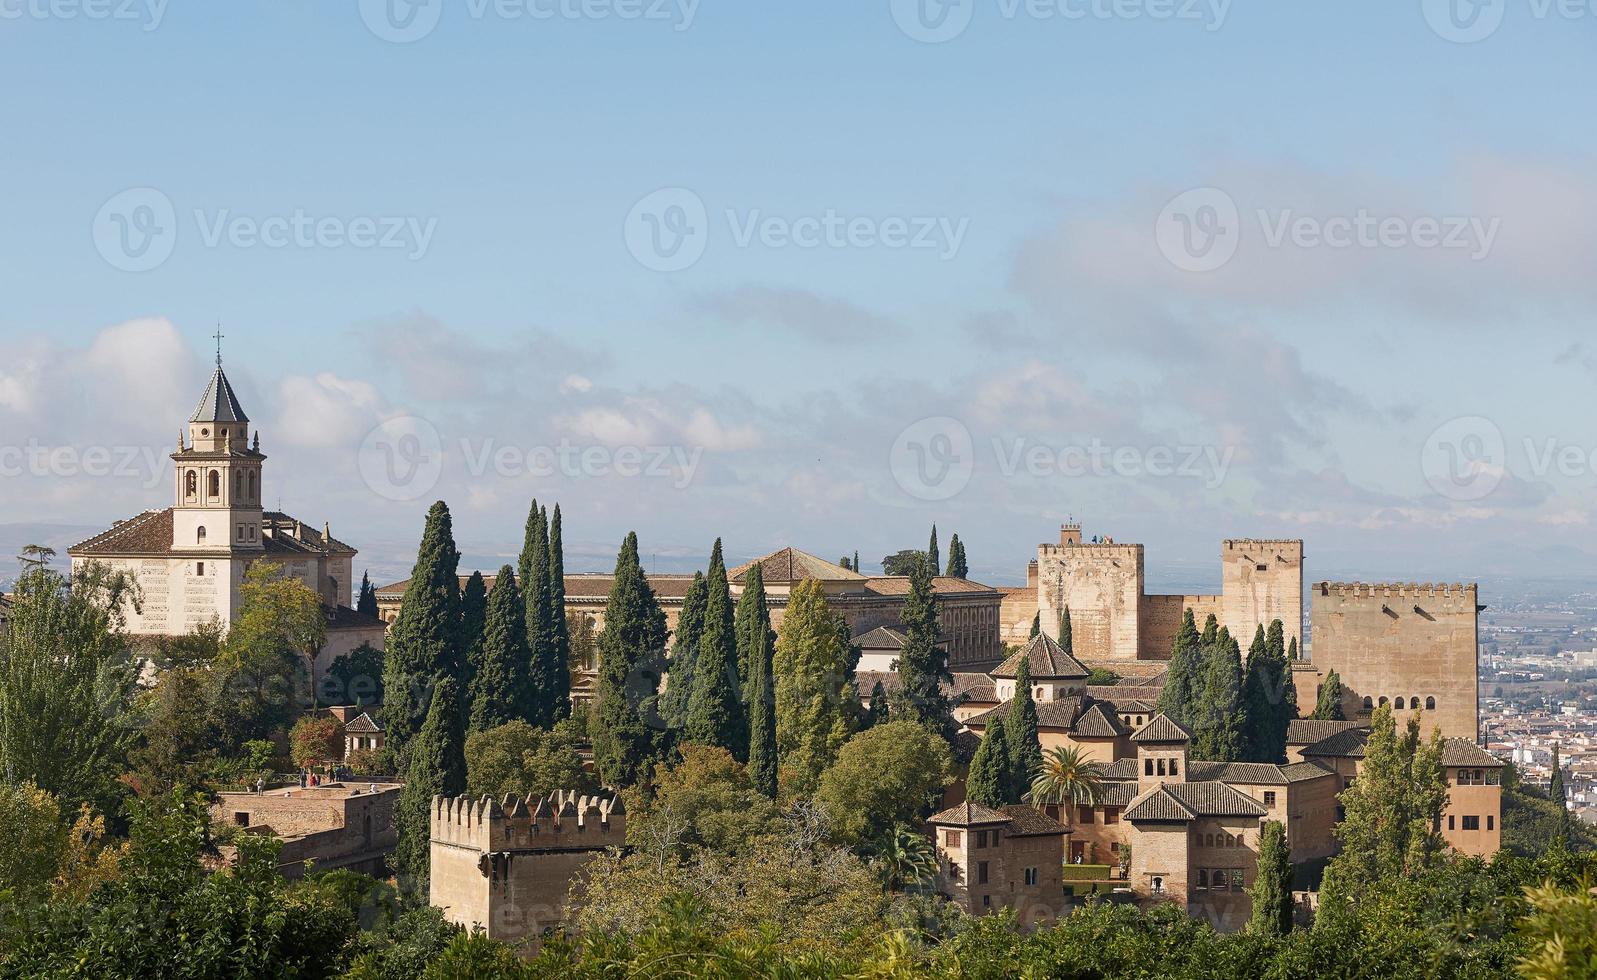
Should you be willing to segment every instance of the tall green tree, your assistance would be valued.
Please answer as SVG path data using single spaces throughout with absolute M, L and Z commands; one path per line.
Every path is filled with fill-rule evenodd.
M 1343 850 L 1326 866 L 1316 927 L 1334 929 L 1354 919 L 1365 896 L 1382 884 L 1437 867 L 1445 846 L 1438 829 L 1448 795 L 1442 763 L 1443 739 L 1438 729 L 1427 741 L 1421 738 L 1419 716 L 1410 717 L 1405 732 L 1398 734 L 1390 706 L 1382 705 L 1374 711 L 1359 778 L 1339 796 L 1345 814 L 1336 831 Z
M 1070 611 L 1068 605 L 1064 605 L 1061 612 L 1058 634 L 1058 643 L 1067 654 L 1073 655 L 1073 630 Z
M 1016 781 L 1011 766 L 1012 754 L 1008 738 L 1008 728 L 1004 723 L 989 725 L 971 760 L 966 786 L 966 794 L 969 801 L 991 808 L 997 808 L 1014 802 L 1013 789 Z
M 412 895 L 426 895 L 430 867 L 430 840 L 432 801 L 435 796 L 455 796 L 464 792 L 466 785 L 464 734 L 460 727 L 462 712 L 458 685 L 453 677 L 445 677 L 437 683 L 426 719 L 411 747 L 405 785 L 396 806 L 395 821 L 398 839 L 394 855 L 394 865 L 402 887 Z
M 917 564 L 910 577 L 910 587 L 900 611 L 900 623 L 905 637 L 898 661 L 899 686 L 893 702 L 893 719 L 916 721 L 952 741 L 953 729 L 952 710 L 942 684 L 952 683 L 952 675 L 948 667 L 946 649 L 941 643 L 937 603 L 932 583 L 931 566 L 924 561 Z
M 852 570 L 857 573 L 861 572 L 859 552 L 856 548 L 853 555 Z
M 674 635 L 666 687 L 660 698 L 660 713 L 667 723 L 678 729 L 686 724 L 688 706 L 694 690 L 695 669 L 699 653 L 699 644 L 703 631 L 708 593 L 707 583 L 702 572 L 695 572 L 693 579 L 685 594 Z
M 1343 699 L 1343 690 L 1338 673 L 1332 669 L 1321 684 L 1313 717 L 1319 720 L 1344 720 Z
M 746 761 L 748 729 L 742 708 L 742 684 L 737 670 L 738 650 L 736 625 L 721 542 L 718 538 L 713 547 L 706 582 L 707 591 L 704 628 L 700 638 L 699 655 L 695 670 L 693 693 L 690 700 L 683 735 L 688 741 L 727 748 L 739 762 Z
M 1281 620 L 1274 619 L 1267 630 L 1262 626 L 1257 629 L 1246 667 L 1243 694 L 1245 714 L 1245 756 L 1250 761 L 1272 763 L 1285 762 L 1286 735 L 1289 722 L 1297 715 L 1296 692 L 1291 679 L 1291 670 L 1284 641 L 1284 629 Z
M 571 715 L 571 646 L 565 607 L 565 595 L 562 520 L 560 507 L 557 502 L 549 522 L 549 579 L 546 620 L 549 628 L 549 661 L 548 674 L 552 682 L 550 697 L 554 720 L 559 721 Z
M 488 612 L 488 592 L 484 578 L 479 571 L 473 571 L 461 593 L 461 620 L 460 639 L 463 651 L 462 664 L 463 669 L 457 674 L 457 679 L 465 691 L 471 690 L 473 676 L 481 659 Z
M 1157 711 L 1190 728 L 1195 722 L 1195 704 L 1202 687 L 1203 654 L 1200 634 L 1197 629 L 1193 612 L 1190 607 L 1185 610 L 1182 623 L 1173 642 L 1171 656 L 1166 672 L 1166 679 L 1157 703 Z
M 1252 906 L 1251 918 L 1248 929 L 1252 934 L 1264 936 L 1283 936 L 1291 931 L 1293 922 L 1292 871 L 1289 846 L 1286 837 L 1285 827 L 1280 821 L 1267 821 L 1261 830 L 1255 881 L 1248 890 Z
M 126 650 L 123 609 L 138 596 L 135 580 L 92 562 L 67 578 L 39 564 L 19 577 L 12 598 L 9 625 L 0 631 L 0 775 L 13 787 L 28 781 L 59 799 L 66 813 L 74 813 L 84 802 L 109 811 L 121 794 L 116 779 L 124 770 L 133 732 L 131 710 L 137 670 Z
M 384 696 L 381 719 L 388 745 L 403 754 L 425 719 L 433 689 L 441 678 L 457 674 L 463 653 L 460 635 L 459 555 L 452 535 L 452 519 L 446 503 L 438 500 L 429 510 L 417 557 L 399 613 L 385 645 Z
M 534 499 L 525 528 L 523 549 L 519 559 L 520 580 L 522 587 L 531 666 L 527 674 L 526 719 L 536 727 L 547 728 L 556 720 L 555 702 L 557 665 L 553 663 L 552 634 L 548 596 L 550 570 L 547 513 Z
M 1227 628 L 1220 626 L 1214 642 L 1204 650 L 1201 696 L 1196 709 L 1193 751 L 1194 757 L 1202 760 L 1228 762 L 1241 760 L 1245 750 L 1242 703 L 1242 664 L 1240 647 Z
M 946 572 L 947 576 L 963 579 L 968 576 L 968 564 L 963 543 L 956 532 L 950 539 L 948 562 Z
M 755 788 L 769 798 L 776 799 L 778 784 L 778 758 L 774 672 L 774 634 L 768 628 L 760 627 L 750 631 L 750 648 L 747 653 L 749 672 L 747 687 L 747 709 L 749 732 L 748 775 Z M 759 583 L 759 566 L 755 565 L 749 574 Z M 760 605 L 764 611 L 763 584 L 760 590 Z M 750 584 L 746 584 L 744 596 L 749 594 Z
M 1073 824 L 1077 805 L 1095 805 L 1102 795 L 1105 772 L 1102 764 L 1089 759 L 1080 747 L 1074 745 L 1054 746 L 1044 756 L 1041 766 L 1032 779 L 1027 797 L 1034 806 L 1059 805 L 1066 818 L 1065 822 L 1068 827 Z
M 514 720 L 525 720 L 532 707 L 525 700 L 528 690 L 529 654 L 525 621 L 525 604 L 513 570 L 506 564 L 498 573 L 495 584 L 487 600 L 486 624 L 469 690 L 468 732 L 474 733 L 497 727 Z
M 1029 662 L 1023 657 L 1017 672 L 1016 692 L 1003 723 L 1007 730 L 1007 745 L 1009 752 L 1009 766 L 1012 782 L 1009 794 L 1013 802 L 1018 802 L 1028 789 L 1034 772 L 1042 765 L 1043 756 L 1038 729 L 1038 712 L 1032 695 Z
M 752 673 L 750 655 L 760 634 L 764 635 L 768 649 L 774 650 L 776 635 L 772 627 L 763 580 L 763 567 L 756 562 L 746 574 L 736 610 L 736 635 L 738 676 L 743 679 L 744 687 L 743 699 L 747 702 L 751 698 L 749 682 Z
M 1039 634 L 1041 629 L 1040 624 L 1040 611 L 1034 617 L 1029 633 L 1028 640 L 1036 638 Z
M 636 532 L 628 532 L 618 556 L 599 643 L 599 673 L 590 730 L 596 769 L 607 786 L 630 786 L 649 771 L 660 750 L 659 719 L 646 717 L 647 706 L 656 700 L 667 632 L 665 615 L 641 568 Z
M 935 576 L 941 564 L 936 524 L 932 524 L 929 545 L 926 558 L 931 574 Z
M 375 590 L 370 581 L 368 573 L 363 571 L 362 581 L 360 587 L 356 609 L 359 613 L 376 618 L 379 614 L 379 610 Z
M 1555 743 L 1552 750 L 1550 783 L 1548 792 L 1550 801 L 1557 810 L 1558 818 L 1555 843 L 1560 846 L 1566 846 L 1570 837 L 1570 815 L 1567 803 L 1567 796 L 1561 762 L 1560 747 Z
M 832 610 L 818 580 L 806 580 L 793 587 L 774 659 L 777 749 L 782 769 L 798 792 L 812 791 L 851 733 L 857 701 L 850 703 L 851 687 L 848 672 L 848 651 L 841 637 L 841 617 Z

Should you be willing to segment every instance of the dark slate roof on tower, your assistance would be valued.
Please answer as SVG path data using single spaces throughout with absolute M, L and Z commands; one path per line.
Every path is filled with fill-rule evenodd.
M 190 422 L 216 422 L 245 423 L 249 421 L 241 407 L 227 378 L 219 362 Z
M 991 675 L 996 678 L 1016 678 L 1022 658 L 1027 660 L 1032 681 L 1066 679 L 1084 679 L 1090 675 L 1088 669 L 1069 653 L 1065 652 L 1056 640 L 1044 633 L 1039 633 L 1024 649 L 1005 660 Z

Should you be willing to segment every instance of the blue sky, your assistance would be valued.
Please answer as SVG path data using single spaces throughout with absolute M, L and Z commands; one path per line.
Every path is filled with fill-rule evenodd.
M 1499 27 L 1475 43 L 1455 43 L 1432 2 L 1230 3 L 966 0 L 947 9 L 965 30 L 940 44 L 911 39 L 904 2 L 643 3 L 641 19 L 620 19 L 628 0 L 418 4 L 431 31 L 407 44 L 382 40 L 381 3 L 127 3 L 101 19 L 64 0 L 0 0 L 0 187 L 0 447 L 0 523 L 98 524 L 167 502 L 168 483 L 148 465 L 90 477 L 61 463 L 17 465 L 17 450 L 148 447 L 157 462 L 203 386 L 215 321 L 224 321 L 228 369 L 270 452 L 268 486 L 296 516 L 330 521 L 384 570 L 402 565 L 432 497 L 449 499 L 469 556 L 488 565 L 513 547 L 528 497 L 559 499 L 594 568 L 634 526 L 662 564 L 696 562 L 717 533 L 741 556 L 791 543 L 826 555 L 859 549 L 867 560 L 923 541 L 929 523 L 961 533 L 982 576 L 1011 581 L 1063 517 L 1150 547 L 1151 561 L 1210 563 L 1221 536 L 1301 536 L 1327 576 L 1471 578 L 1536 570 L 1582 574 L 1597 547 L 1592 522 L 1594 239 L 1597 14 L 1504 0 L 1459 8 Z M 372 486 L 361 453 L 419 417 L 440 451 L 437 481 L 415 497 Z M 681 202 L 703 206 L 702 256 L 675 272 L 634 251 L 650 228 L 633 208 L 658 190 L 653 221 Z M 119 226 L 151 199 L 171 206 L 170 254 L 145 272 L 115 254 Z M 1161 234 L 1234 205 L 1235 256 L 1199 272 Z M 904 469 L 906 444 L 948 434 L 970 437 L 968 475 L 929 489 Z M 594 455 L 569 472 L 471 466 L 494 451 L 565 446 Z M 300 215 L 337 233 L 273 248 L 250 237 L 254 224 Z M 1332 247 L 1337 219 L 1391 220 L 1391 240 Z M 660 448 L 694 464 L 652 476 L 619 476 L 615 462 Z M 805 248 L 780 242 L 830 214 L 862 234 Z M 1131 461 L 1081 472 L 1056 463 L 1092 445 Z M 1152 476 L 1158 453 L 1225 461 Z M 392 234 L 397 249 L 349 245 L 363 221 Z M 1422 245 L 1428 222 L 1457 233 L 1456 247 Z M 897 226 L 925 233 L 926 248 L 889 245 Z M 1055 463 L 1015 468 L 1023 449 Z M 1299 218 L 1306 237 L 1271 240 Z

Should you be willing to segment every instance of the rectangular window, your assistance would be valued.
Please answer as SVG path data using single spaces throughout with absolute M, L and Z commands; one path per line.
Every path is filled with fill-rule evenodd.
M 1223 870 L 1214 870 L 1210 879 L 1212 888 L 1216 891 L 1222 892 L 1227 890 L 1227 886 L 1225 874 Z
M 202 561 L 196 563 L 196 576 L 204 577 L 205 572 L 205 563 Z
M 1462 829 L 1466 831 L 1478 831 L 1480 828 L 1480 819 L 1478 815 L 1466 815 L 1462 817 Z
M 1150 776 L 1154 775 L 1154 761 L 1150 758 L 1145 760 L 1145 775 Z
M 1448 830 L 1451 831 L 1456 829 L 1455 824 L 1455 817 L 1452 815 L 1448 815 Z
M 978 863 L 978 884 L 984 884 L 988 883 L 989 877 L 989 863 L 984 861 Z
M 1115 824 L 1119 822 L 1120 813 L 1119 808 L 1113 807 L 1104 807 L 1104 818 L 1103 822 L 1106 824 Z
M 1081 824 L 1090 824 L 1094 823 L 1094 812 L 1093 807 L 1086 805 L 1078 805 L 1078 818 L 1077 822 Z
M 1276 805 L 1276 793 L 1273 791 L 1265 791 L 1263 795 L 1264 799 L 1263 800 L 1265 806 L 1272 807 Z
M 1198 890 L 1206 890 L 1208 886 L 1209 876 L 1207 869 L 1200 869 L 1198 872 L 1198 878 L 1196 886 Z
M 1039 872 L 1037 867 L 1029 867 L 1024 870 L 1024 881 L 1027 886 L 1036 886 L 1039 881 Z
M 982 895 L 982 902 L 983 908 L 991 908 L 991 895 Z
M 974 848 L 981 849 L 988 847 L 988 831 L 976 831 L 975 837 Z
M 1244 890 L 1244 873 L 1242 869 L 1231 869 L 1229 873 L 1231 889 L 1239 892 Z
M 1172 758 L 1169 763 L 1169 772 L 1171 776 L 1179 775 L 1179 760 L 1175 758 Z
M 1495 824 L 1495 819 L 1493 815 L 1487 815 L 1486 819 L 1487 823 L 1487 830 L 1490 831 L 1495 829 L 1494 822 Z
M 945 845 L 951 848 L 956 848 L 961 845 L 962 833 L 957 830 L 947 830 L 945 833 Z

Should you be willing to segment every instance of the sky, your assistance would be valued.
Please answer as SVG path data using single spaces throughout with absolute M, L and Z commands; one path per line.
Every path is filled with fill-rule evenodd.
M 1222 537 L 1305 538 L 1310 577 L 1444 581 L 1589 572 L 1597 482 L 1597 276 L 1597 8 L 1548 0 L 815 0 L 805 5 L 693 0 L 238 0 L 0 0 L 0 474 L 0 538 L 60 537 L 171 503 L 170 453 L 211 371 L 219 323 L 227 372 L 262 439 L 267 501 L 356 545 L 378 579 L 405 575 L 429 503 L 446 499 L 469 568 L 511 560 L 530 499 L 562 504 L 572 568 L 603 570 L 630 529 L 653 568 L 696 568 L 719 535 L 734 559 L 793 545 L 830 558 L 859 551 L 869 571 L 886 554 L 958 531 L 977 579 L 1013 584 L 1063 520 L 1148 548 L 1150 579 L 1215 583 Z

